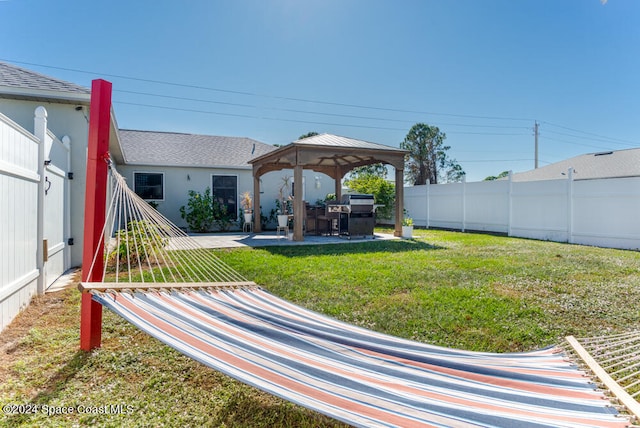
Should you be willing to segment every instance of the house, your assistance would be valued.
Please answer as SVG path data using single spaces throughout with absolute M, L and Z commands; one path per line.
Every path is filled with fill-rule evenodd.
M 187 206 L 189 190 L 202 192 L 208 187 L 236 218 L 240 208 L 239 201 L 240 195 L 247 191 L 253 194 L 253 179 L 250 159 L 272 152 L 276 147 L 249 138 L 187 134 L 182 133 L 128 130 L 120 129 L 119 133 L 120 155 L 113 156 L 119 171 L 127 180 L 130 186 L 139 196 L 153 203 L 162 214 L 178 226 L 186 228 L 187 224 L 180 214 L 180 206 Z M 303 178 L 305 197 L 309 200 L 323 199 L 333 186 L 333 180 L 326 176 L 308 171 Z M 263 215 L 268 215 L 275 205 L 280 177 L 293 175 L 292 170 L 264 175 L 261 188 Z
M 590 153 L 577 156 L 535 169 L 523 172 L 513 174 L 512 180 L 518 182 L 548 180 L 566 178 L 570 167 L 573 171 L 573 178 L 577 180 L 609 178 L 617 178 L 640 177 L 640 148 L 634 148 L 621 150 Z
M 90 89 L 0 61 L 0 331 L 4 328 L 30 300 L 34 294 L 41 293 L 69 268 L 82 265 L 87 146 L 89 127 Z M 112 110 L 109 148 L 115 166 L 127 179 L 131 187 L 144 199 L 156 203 L 160 212 L 181 227 L 187 227 L 180 215 L 180 207 L 187 204 L 189 190 L 201 192 L 210 186 L 231 212 L 238 213 L 240 194 L 254 189 L 250 159 L 267 153 L 276 148 L 249 138 L 210 136 L 163 132 L 119 130 Z M 306 171 L 302 178 L 303 197 L 309 202 L 321 199 L 334 188 L 334 180 L 323 174 Z M 293 171 L 282 170 L 265 174 L 260 179 L 262 211 L 267 217 L 274 208 L 281 176 L 293 176 Z

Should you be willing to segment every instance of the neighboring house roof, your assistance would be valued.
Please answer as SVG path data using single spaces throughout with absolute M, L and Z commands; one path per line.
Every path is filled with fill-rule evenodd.
M 249 138 L 201 135 L 178 133 L 130 130 L 119 129 L 119 136 L 125 164 L 142 165 L 193 167 L 250 168 L 248 161 L 253 158 L 267 153 L 276 149 L 276 147 Z
M 42 101 L 50 101 L 89 104 L 90 99 L 90 89 L 65 81 L 47 76 L 0 61 L 0 97 L 20 99 L 30 99 Z
M 531 181 L 546 180 L 566 178 L 569 168 L 573 168 L 573 178 L 577 180 L 585 179 L 631 177 L 640 176 L 640 148 L 592 153 L 578 156 L 528 171 L 519 173 L 513 173 L 512 181 Z

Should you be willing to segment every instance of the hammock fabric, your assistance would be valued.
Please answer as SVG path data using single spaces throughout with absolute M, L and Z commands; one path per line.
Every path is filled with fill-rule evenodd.
M 123 317 L 142 330 L 193 359 L 252 386 L 355 426 L 449 427 L 453 426 L 534 427 L 625 427 L 630 425 L 628 418 L 621 417 L 606 398 L 575 365 L 571 364 L 557 348 L 548 348 L 532 352 L 499 354 L 471 352 L 433 346 L 385 335 L 344 323 L 297 306 L 276 297 L 258 287 L 220 287 L 215 289 L 132 292 L 93 292 L 93 299 Z

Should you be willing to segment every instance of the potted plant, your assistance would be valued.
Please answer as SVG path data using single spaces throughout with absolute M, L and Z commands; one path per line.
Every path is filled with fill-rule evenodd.
M 402 237 L 405 238 L 410 239 L 412 238 L 413 228 L 413 219 L 410 217 L 404 217 L 403 221 L 402 222 Z
M 243 210 L 244 220 L 245 223 L 251 223 L 252 219 L 253 210 L 252 199 L 250 192 L 246 191 L 241 195 L 241 200 L 240 202 Z
M 289 208 L 288 204 L 290 199 L 290 185 L 291 177 L 287 176 L 282 177 L 282 181 L 281 185 L 279 189 L 279 199 L 275 202 L 278 207 L 278 226 L 283 228 L 288 226 L 288 212 Z

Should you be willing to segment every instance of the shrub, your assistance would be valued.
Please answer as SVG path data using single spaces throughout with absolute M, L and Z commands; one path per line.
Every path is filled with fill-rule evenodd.
M 142 220 L 137 221 L 133 220 L 128 223 L 126 229 L 121 229 L 116 232 L 116 247 L 108 256 L 109 261 L 120 263 L 129 263 L 134 266 L 144 263 L 152 254 L 156 253 L 166 245 L 168 240 L 161 232 L 159 225 L 148 221 Z
M 186 220 L 187 223 L 190 230 L 198 232 L 208 232 L 215 221 L 213 200 L 210 189 L 208 186 L 202 195 L 201 193 L 191 190 L 188 191 L 189 199 L 187 205 L 187 207 L 183 206 L 180 209 L 181 217 Z
M 228 212 L 228 208 L 224 205 L 214 196 L 213 201 L 212 215 L 213 221 L 219 229 L 219 230 L 224 232 L 228 231 L 230 227 L 235 216 L 233 214 Z

